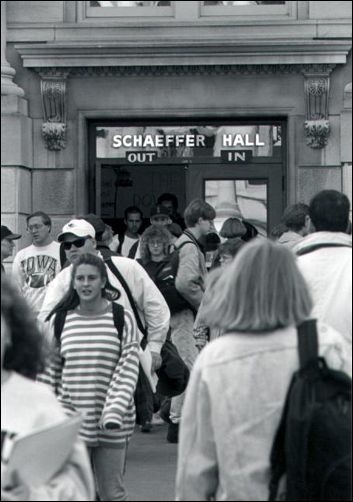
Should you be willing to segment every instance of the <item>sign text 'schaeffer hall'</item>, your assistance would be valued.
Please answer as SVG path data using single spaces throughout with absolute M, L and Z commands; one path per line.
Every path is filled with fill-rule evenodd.
M 195 148 L 206 147 L 206 138 L 204 135 L 192 134 L 178 134 L 174 135 L 170 134 L 162 135 L 153 135 L 147 134 L 145 135 L 115 135 L 113 138 L 113 148 L 153 148 L 176 147 L 186 146 L 184 147 Z M 265 146 L 265 144 L 260 138 L 260 134 L 256 134 L 252 137 L 250 134 L 224 134 L 222 137 L 222 147 L 258 147 Z

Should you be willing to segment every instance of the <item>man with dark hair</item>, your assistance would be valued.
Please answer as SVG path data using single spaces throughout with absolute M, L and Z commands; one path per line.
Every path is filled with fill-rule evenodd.
M 140 231 L 143 221 L 143 212 L 136 206 L 129 206 L 124 213 L 124 222 L 126 226 L 126 231 L 122 234 L 114 236 L 111 245 L 109 246 L 111 250 L 116 252 L 122 256 L 133 258 L 135 257 L 140 237 Z
M 163 193 L 158 197 L 157 201 L 157 205 L 167 207 L 172 222 L 178 224 L 181 228 L 183 230 L 186 228 L 184 220 L 178 212 L 178 200 L 175 194 L 169 193 Z
M 325 190 L 318 193 L 310 202 L 309 213 L 312 223 L 316 231 L 302 240 L 294 249 L 298 257 L 298 265 L 308 284 L 314 301 L 314 307 L 312 315 L 332 326 L 339 331 L 351 342 L 352 332 L 352 237 L 346 233 L 348 227 L 350 204 L 348 198 L 343 194 L 334 190 Z
M 27 232 L 31 235 L 32 244 L 19 251 L 16 255 L 13 264 L 13 276 L 19 287 L 20 291 L 31 307 L 36 316 L 39 314 L 44 298 L 47 287 L 60 271 L 62 267 L 60 257 L 60 244 L 54 241 L 51 235 L 51 219 L 44 211 L 37 211 L 27 217 Z
M 216 214 L 214 208 L 207 203 L 200 199 L 194 199 L 187 207 L 184 213 L 184 217 L 187 228 L 175 243 L 175 249 L 179 250 L 179 263 L 175 281 L 176 290 L 189 302 L 190 307 L 174 314 L 171 318 L 171 337 L 186 365 L 191 369 L 198 353 L 193 335 L 193 327 L 196 313 L 200 305 L 205 288 L 205 281 L 207 272 L 204 255 L 200 246 L 199 240 L 210 232 Z M 178 442 L 178 432 L 184 398 L 183 394 L 172 399 L 170 413 L 170 422 L 168 430 L 167 441 L 174 443 Z
M 303 239 L 307 235 L 310 233 L 311 225 L 311 221 L 309 215 L 309 206 L 302 203 L 299 203 L 288 206 L 285 210 L 282 217 L 281 222 L 286 228 L 286 230 L 277 241 L 282 244 L 291 249 Z

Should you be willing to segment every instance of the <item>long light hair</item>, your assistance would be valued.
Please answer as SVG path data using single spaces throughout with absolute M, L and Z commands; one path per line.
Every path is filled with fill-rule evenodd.
M 270 331 L 291 325 L 297 325 L 309 317 L 313 304 L 306 283 L 295 262 L 295 258 L 291 251 L 285 247 L 268 240 L 256 240 L 251 243 L 247 244 L 241 249 L 232 263 L 226 267 L 218 280 L 213 282 L 205 293 L 204 303 L 206 307 L 205 320 L 209 326 L 219 328 L 223 331 L 257 332 Z

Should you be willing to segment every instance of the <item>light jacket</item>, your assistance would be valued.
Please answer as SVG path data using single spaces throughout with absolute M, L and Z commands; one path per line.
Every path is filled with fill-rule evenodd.
M 311 315 L 332 326 L 343 334 L 351 344 L 352 337 L 352 237 L 346 234 L 337 232 L 317 232 L 308 236 L 292 250 L 298 254 L 311 250 L 305 254 L 298 256 L 298 265 L 308 284 L 314 303 L 314 308 Z M 321 245 L 328 246 L 337 244 L 348 247 L 323 247 L 313 250 L 315 246 Z
M 204 256 L 198 244 L 191 243 L 185 245 L 180 249 L 179 256 L 179 264 L 175 284 L 177 289 L 182 296 L 197 310 L 200 306 L 205 288 L 205 280 L 207 273 Z M 195 241 L 197 240 L 183 233 L 179 239 L 174 244 L 177 250 L 184 242 Z
M 161 293 L 150 278 L 145 270 L 134 260 L 123 257 L 111 257 L 112 261 L 121 273 L 129 287 L 136 304 L 141 320 L 147 328 L 148 332 L 148 341 L 150 350 L 159 353 L 166 338 L 169 327 L 170 317 L 170 311 Z M 68 290 L 70 285 L 72 270 L 72 265 L 61 271 L 48 287 L 39 318 L 43 323 L 48 315 L 62 298 Z M 106 265 L 109 283 L 120 291 L 122 296 L 116 301 L 126 308 L 131 310 L 131 306 L 124 289 L 116 277 Z
M 270 468 L 270 452 L 275 432 L 279 424 L 288 387 L 293 373 L 300 366 L 297 348 L 297 333 L 294 326 L 268 333 L 250 334 L 233 333 L 219 337 L 204 348 L 196 360 L 186 392 L 180 428 L 176 488 L 176 500 L 199 501 L 211 500 L 232 501 L 268 501 L 268 488 Z M 348 344 L 341 335 L 330 327 L 318 324 L 320 354 L 324 356 L 329 366 L 343 370 L 351 376 L 351 356 Z
M 52 392 L 42 384 L 28 379 L 12 371 L 8 380 L 2 385 L 1 394 L 1 426 L 2 434 L 16 434 L 24 436 L 52 425 L 58 424 L 67 417 Z M 94 483 L 87 451 L 82 441 L 78 438 L 73 445 L 71 454 L 61 470 L 44 485 L 37 487 L 29 487 L 29 496 L 28 501 L 63 501 L 67 500 L 82 501 L 94 500 Z M 55 450 L 51 453 L 55 456 Z
M 293 231 L 289 231 L 282 234 L 282 236 L 278 239 L 278 243 L 282 244 L 291 249 L 301 241 L 303 240 L 303 236 Z

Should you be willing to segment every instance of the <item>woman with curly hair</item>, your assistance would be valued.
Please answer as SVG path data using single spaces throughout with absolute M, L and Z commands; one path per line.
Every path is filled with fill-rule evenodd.
M 36 321 L 24 299 L 20 297 L 15 289 L 3 275 L 1 281 L 1 426 L 2 448 L 6 441 L 12 440 L 15 436 L 24 436 L 33 432 L 61 422 L 65 419 L 65 414 L 55 397 L 44 385 L 34 381 L 38 373 L 42 371 L 45 363 L 44 359 L 43 338 L 37 327 Z M 1 500 L 17 500 L 21 501 L 48 500 L 72 500 L 81 501 L 92 500 L 93 494 L 93 482 L 88 457 L 83 442 L 78 439 L 73 446 L 71 454 L 60 471 L 55 474 L 47 483 L 37 487 L 29 486 L 21 480 L 21 472 L 16 472 L 4 486 L 2 475 Z

